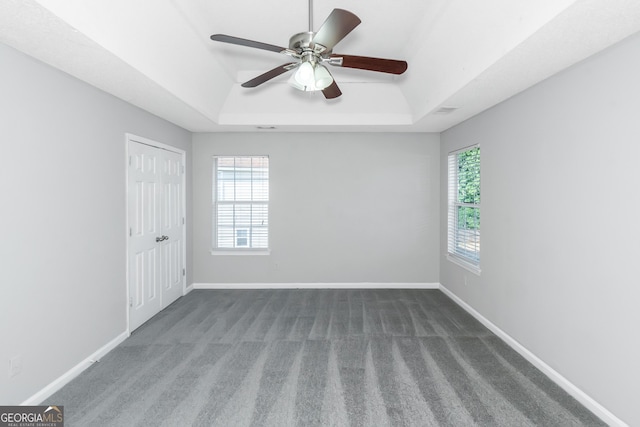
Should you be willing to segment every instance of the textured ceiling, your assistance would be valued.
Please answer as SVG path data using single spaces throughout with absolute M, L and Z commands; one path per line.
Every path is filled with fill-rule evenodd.
M 400 76 L 331 67 L 333 74 L 344 95 L 328 102 L 320 93 L 302 93 L 286 85 L 287 74 L 251 90 L 240 87 L 241 83 L 288 61 L 288 57 L 275 53 L 209 41 L 210 34 L 222 33 L 286 47 L 292 34 L 309 30 L 308 0 L 253 0 L 0 0 L 0 41 L 18 49 L 191 131 L 260 131 L 259 127 L 276 127 L 275 131 L 374 131 L 441 132 L 622 39 L 640 30 L 640 0 L 405 0 L 401 2 L 389 0 L 315 0 L 313 4 L 313 27 L 316 31 L 334 7 L 354 12 L 363 22 L 333 49 L 335 53 L 405 59 L 409 64 L 408 72 Z M 439 112 L 442 107 L 457 107 L 447 114 Z

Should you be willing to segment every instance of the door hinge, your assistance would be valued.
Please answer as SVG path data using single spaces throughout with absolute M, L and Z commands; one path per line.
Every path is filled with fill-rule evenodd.
M 182 224 L 185 225 L 185 219 L 183 216 L 182 220 Z
M 132 234 L 132 229 L 130 226 L 129 231 L 129 235 L 131 238 Z
M 133 301 L 132 297 L 129 297 L 129 307 L 133 307 Z
M 185 166 L 183 165 L 181 165 L 181 168 L 182 174 L 185 174 Z
M 182 273 L 183 271 L 183 276 L 187 275 L 186 274 L 186 269 L 183 268 Z
M 132 156 L 129 156 L 129 166 L 133 165 L 132 164 Z

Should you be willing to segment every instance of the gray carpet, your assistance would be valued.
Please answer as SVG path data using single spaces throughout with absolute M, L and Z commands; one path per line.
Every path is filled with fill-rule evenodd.
M 51 397 L 44 404 L 64 405 L 67 426 L 471 426 L 601 426 L 602 422 L 438 290 L 196 290 L 182 298 L 135 331 L 130 338 Z

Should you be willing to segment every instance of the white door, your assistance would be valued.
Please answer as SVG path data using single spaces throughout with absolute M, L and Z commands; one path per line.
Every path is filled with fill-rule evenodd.
M 183 170 L 181 154 L 129 140 L 128 205 L 129 242 L 128 251 L 129 317 L 129 331 L 134 330 L 182 295 L 184 286 L 184 257 Z
M 182 158 L 180 154 L 167 151 L 163 152 L 161 158 L 162 165 L 161 170 L 162 193 L 161 232 L 164 239 L 161 243 L 161 264 L 160 273 L 162 288 L 162 308 L 166 307 L 182 295 L 184 274 L 183 267 L 183 239 L 184 217 L 182 210 L 183 202 L 183 196 L 182 187 L 183 183 L 182 174 Z

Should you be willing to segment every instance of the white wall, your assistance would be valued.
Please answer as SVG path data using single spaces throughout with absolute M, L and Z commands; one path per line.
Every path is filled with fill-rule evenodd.
M 291 133 L 231 134 L 196 134 L 193 139 L 194 245 L 194 282 L 199 283 L 353 283 L 372 282 L 389 283 L 400 282 L 437 283 L 439 278 L 439 136 L 433 134 Z M 211 254 L 212 207 L 212 156 L 217 155 L 265 155 L 270 155 L 270 240 L 271 254 L 267 256 L 223 256 Z
M 640 162 L 640 37 L 634 36 L 618 45 L 443 133 L 441 160 L 441 283 L 614 414 L 630 425 L 640 425 L 637 384 L 640 380 L 640 309 L 640 290 L 637 267 L 640 256 L 640 179 L 638 174 Z M 480 278 L 446 261 L 446 158 L 449 151 L 476 143 L 481 143 L 482 249 Z
M 0 324 L 0 404 L 17 404 L 26 400 L 124 331 L 126 327 L 125 150 L 125 133 L 129 132 L 190 151 L 190 133 L 47 66 L 0 43 L 0 130 L 1 140 L 0 193 L 2 200 L 0 215 L 0 269 L 1 273 Z M 23 356 L 23 373 L 8 379 L 8 360 L 17 355 Z

